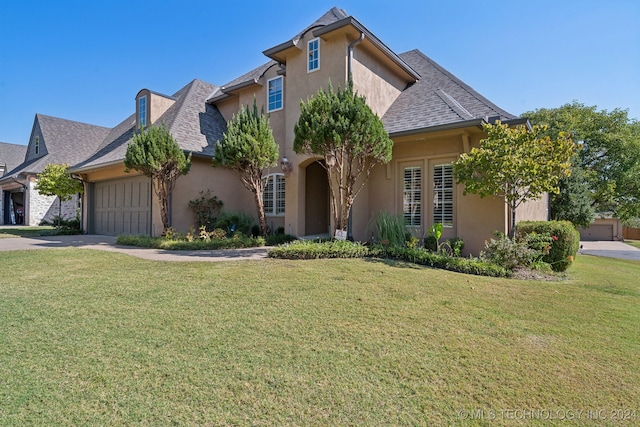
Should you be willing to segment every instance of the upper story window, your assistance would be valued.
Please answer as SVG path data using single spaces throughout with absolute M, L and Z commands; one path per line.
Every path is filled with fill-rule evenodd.
M 40 151 L 40 141 L 39 136 L 36 136 L 35 139 L 35 145 L 34 143 L 35 149 L 35 154 L 38 155 Z
M 308 41 L 308 72 L 317 71 L 320 67 L 320 52 L 319 38 Z
M 453 168 L 451 164 L 445 164 L 443 165 L 435 165 L 433 171 L 434 193 L 433 219 L 434 223 L 442 223 L 444 227 L 453 227 Z
M 263 178 L 265 185 L 263 195 L 263 203 L 265 214 L 275 216 L 280 215 L 284 215 L 285 211 L 285 178 L 283 174 L 277 173 L 275 174 L 271 174 Z
M 283 108 L 283 78 L 284 77 L 280 76 L 269 80 L 267 85 L 268 91 L 267 96 L 268 112 L 276 111 Z
M 141 128 L 145 127 L 147 124 L 147 99 L 146 95 L 141 97 L 140 96 L 138 103 L 138 127 Z

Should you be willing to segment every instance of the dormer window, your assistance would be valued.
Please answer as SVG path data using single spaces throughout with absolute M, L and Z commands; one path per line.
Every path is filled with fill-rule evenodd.
M 36 136 L 35 139 L 35 145 L 34 143 L 35 151 L 35 155 L 38 155 L 40 150 L 40 141 L 39 136 Z
M 141 96 L 138 101 L 138 127 L 141 128 L 146 127 L 147 123 L 147 99 L 146 94 L 145 96 Z
M 308 41 L 308 72 L 312 72 L 317 70 L 320 68 L 319 47 L 319 38 Z

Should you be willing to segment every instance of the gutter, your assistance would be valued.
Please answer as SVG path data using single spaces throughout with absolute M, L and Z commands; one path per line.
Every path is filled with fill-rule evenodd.
M 474 118 L 474 119 L 452 123 L 445 124 L 414 129 L 389 133 L 389 137 L 399 137 L 410 136 L 420 134 L 440 131 L 453 130 L 468 127 L 474 127 L 482 128 L 483 124 L 490 123 L 484 118 Z M 531 125 L 528 119 L 517 117 L 519 118 L 509 119 L 501 122 L 510 126 L 526 125 L 528 129 L 531 129 Z

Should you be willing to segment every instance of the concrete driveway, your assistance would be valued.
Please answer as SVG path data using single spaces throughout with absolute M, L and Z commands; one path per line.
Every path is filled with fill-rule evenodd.
M 266 259 L 268 247 L 225 250 L 172 251 L 168 250 L 146 249 L 128 246 L 116 245 L 116 237 L 112 236 L 92 235 L 73 235 L 71 236 L 47 236 L 28 238 L 0 238 L 0 251 L 30 250 L 73 247 L 87 249 L 100 250 L 123 253 L 148 260 L 167 261 L 230 261 L 256 259 Z
M 589 255 L 623 259 L 640 261 L 640 249 L 634 247 L 619 241 L 585 241 L 581 243 L 581 248 L 578 253 Z

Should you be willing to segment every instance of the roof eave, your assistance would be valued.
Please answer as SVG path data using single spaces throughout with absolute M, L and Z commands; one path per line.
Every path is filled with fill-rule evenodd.
M 221 87 L 220 90 L 223 93 L 210 98 L 205 102 L 209 103 L 213 103 L 231 96 L 235 92 L 244 88 L 249 87 L 255 85 L 260 85 L 257 79 L 254 78 L 231 86 L 225 87 Z
M 475 118 L 473 119 L 450 123 L 407 130 L 389 133 L 390 138 L 396 138 L 434 132 L 460 129 L 470 127 L 475 127 L 482 128 L 483 125 L 489 123 L 483 118 Z M 529 120 L 526 118 L 517 117 L 512 119 L 502 120 L 501 122 L 510 126 L 525 125 L 530 129 L 531 127 Z
M 263 51 L 262 53 L 266 56 L 278 62 L 284 62 L 284 57 L 280 54 L 289 49 L 294 47 L 299 49 L 298 45 L 297 47 L 298 40 L 292 39 L 287 41 L 269 49 Z
M 119 159 L 121 160 L 116 160 L 103 163 L 97 165 L 93 165 L 80 167 L 75 167 L 69 168 L 69 173 L 84 173 L 92 170 L 99 169 L 106 167 L 118 165 L 124 163 L 124 159 Z

